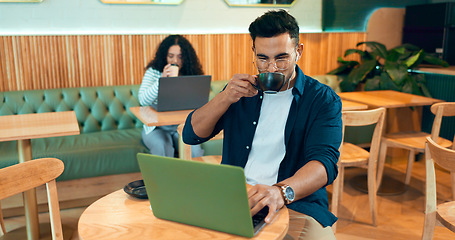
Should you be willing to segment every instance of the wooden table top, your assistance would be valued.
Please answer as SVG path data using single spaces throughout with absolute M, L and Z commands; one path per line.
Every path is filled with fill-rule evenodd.
M 368 105 L 361 103 L 342 99 L 342 110 L 344 111 L 359 110 L 363 110 L 368 109 Z
M 141 122 L 148 126 L 158 126 L 175 125 L 179 124 L 184 123 L 189 113 L 194 110 L 190 110 L 172 111 L 158 112 L 150 106 L 138 106 L 136 107 L 131 107 L 130 110 Z
M 80 132 L 76 116 L 74 111 L 66 111 L 64 112 L 53 112 L 29 114 L 13 115 L 8 115 L 0 116 L 0 141 L 8 141 L 29 139 L 53 137 L 71 135 L 78 135 Z
M 438 102 L 443 102 L 442 100 L 411 94 L 390 90 L 381 90 L 377 91 L 365 91 L 349 92 L 337 93 L 343 100 L 348 100 L 352 101 L 366 104 L 371 107 L 375 107 L 396 108 L 403 107 L 420 106 L 431 105 Z
M 81 240 L 95 240 L 114 239 L 118 240 L 145 239 L 243 239 L 248 239 L 248 238 L 221 232 L 165 220 L 156 218 L 151 210 L 149 200 L 137 199 L 127 195 L 123 190 L 119 190 L 100 199 L 92 204 L 84 211 L 79 220 L 78 227 L 79 236 Z M 282 239 L 286 235 L 289 224 L 289 213 L 286 207 L 279 211 L 271 224 L 265 225 L 262 229 L 253 239 Z

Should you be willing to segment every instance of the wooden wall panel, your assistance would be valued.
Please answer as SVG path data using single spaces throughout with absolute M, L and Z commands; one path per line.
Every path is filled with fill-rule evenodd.
M 0 91 L 5 91 L 94 86 L 140 84 L 147 64 L 153 56 L 157 46 L 167 35 L 75 35 L 73 36 L 0 36 Z M 201 61 L 205 74 L 212 75 L 212 80 L 220 80 L 229 79 L 235 73 L 243 73 L 256 74 L 253 63 L 252 42 L 248 34 L 210 34 L 206 35 L 185 35 L 193 45 Z M 336 59 L 343 54 L 346 49 L 355 48 L 356 42 L 365 41 L 366 33 L 303 33 L 300 40 L 304 45 L 304 53 L 299 61 L 299 65 L 307 75 L 313 75 L 324 74 L 337 66 Z

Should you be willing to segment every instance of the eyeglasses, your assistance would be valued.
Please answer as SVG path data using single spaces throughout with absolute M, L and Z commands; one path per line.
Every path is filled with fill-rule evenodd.
M 279 70 L 283 71 L 288 69 L 290 66 L 291 61 L 290 58 L 292 57 L 288 57 L 286 58 L 282 58 L 275 60 L 274 61 L 272 66 Z M 263 59 L 259 59 L 255 58 L 255 61 L 252 63 L 255 63 L 258 70 L 261 71 L 267 71 L 267 70 L 272 62 L 271 60 Z M 295 52 L 291 53 L 292 54 Z
M 278 70 L 287 70 L 290 66 L 290 59 L 278 59 L 274 61 L 272 66 L 276 68 Z M 259 71 L 266 71 L 272 63 L 271 61 L 263 59 L 256 59 L 254 63 L 255 63 Z

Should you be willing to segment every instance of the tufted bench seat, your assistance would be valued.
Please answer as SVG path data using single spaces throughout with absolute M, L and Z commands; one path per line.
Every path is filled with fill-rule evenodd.
M 56 180 L 68 180 L 109 175 L 135 172 L 139 171 L 136 159 L 137 152 L 147 152 L 146 148 L 141 142 L 141 134 L 142 124 L 128 111 L 129 107 L 138 106 L 137 95 L 139 85 L 124 86 L 90 87 L 4 92 L 0 93 L 0 115 L 36 113 L 66 111 L 75 111 L 81 133 L 80 135 L 37 139 L 32 139 L 33 158 L 54 157 L 61 159 L 65 165 L 64 173 Z M 16 141 L 0 142 L 0 168 L 17 163 L 18 159 Z

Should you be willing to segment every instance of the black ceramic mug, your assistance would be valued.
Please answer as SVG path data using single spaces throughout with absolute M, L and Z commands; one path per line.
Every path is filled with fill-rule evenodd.
M 255 87 L 259 90 L 263 91 L 265 93 L 275 93 L 281 90 L 282 86 L 284 85 L 285 79 L 285 75 L 281 73 L 277 72 L 264 72 L 266 73 L 261 73 L 257 75 L 257 84 Z

